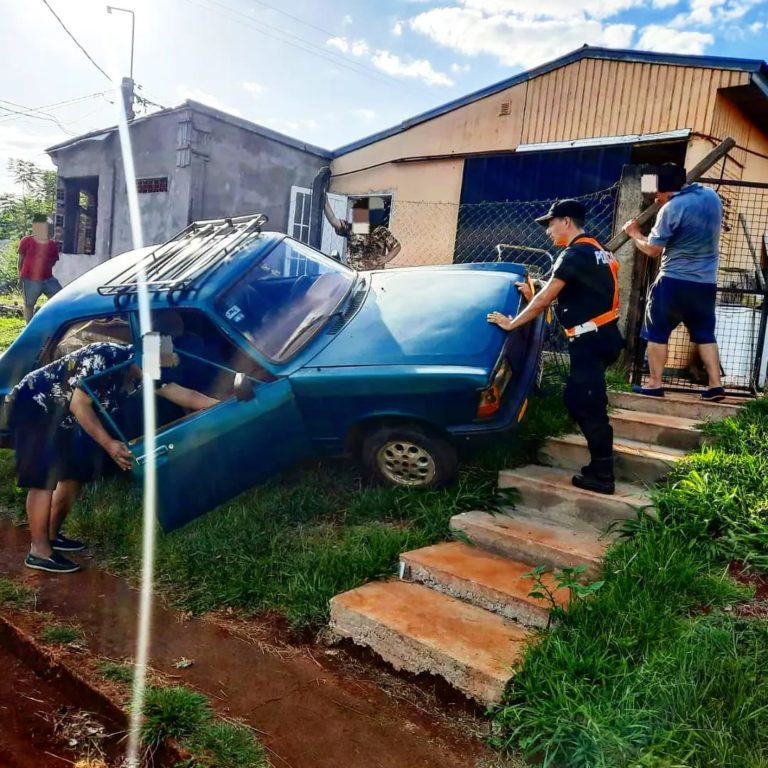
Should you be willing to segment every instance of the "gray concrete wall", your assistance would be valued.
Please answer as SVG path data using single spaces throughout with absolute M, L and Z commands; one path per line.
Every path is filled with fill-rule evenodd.
M 261 134 L 191 106 L 136 121 L 130 127 L 133 158 L 137 177 L 168 177 L 168 191 L 138 194 L 144 244 L 162 243 L 193 221 L 263 212 L 269 217 L 268 230 L 287 231 L 291 186 L 311 187 L 318 168 L 329 163 L 327 159 Z M 99 176 L 96 251 L 93 256 L 63 254 L 58 270 L 63 282 L 67 282 L 96 264 L 133 247 L 124 171 L 118 135 L 114 131 L 105 138 L 89 139 L 53 153 L 52 157 L 62 178 Z
M 210 158 L 205 165 L 204 172 L 202 211 L 203 218 L 216 218 L 227 215 L 245 215 L 258 212 L 266 214 L 270 219 L 266 229 L 285 232 L 287 228 L 291 186 L 310 188 L 318 168 L 330 164 L 328 160 L 217 119 L 196 115 L 194 120 L 211 132 Z

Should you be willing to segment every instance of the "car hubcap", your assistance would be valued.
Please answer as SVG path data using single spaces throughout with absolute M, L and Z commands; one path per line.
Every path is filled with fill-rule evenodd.
M 379 451 L 377 457 L 378 466 L 383 475 L 394 484 L 408 486 L 415 486 L 426 485 L 433 481 L 436 473 L 436 467 L 433 457 L 423 447 L 408 441 L 389 441 Z

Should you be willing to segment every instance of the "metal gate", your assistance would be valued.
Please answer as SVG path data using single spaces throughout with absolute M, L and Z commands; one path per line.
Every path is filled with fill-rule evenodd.
M 720 354 L 724 388 L 731 394 L 749 394 L 765 387 L 768 350 L 766 343 L 766 327 L 768 323 L 768 309 L 765 270 L 768 259 L 768 183 L 747 182 L 725 179 L 704 178 L 699 181 L 714 188 L 722 199 L 724 212 L 720 246 L 716 312 L 716 336 Z M 665 387 L 670 390 L 687 390 L 707 385 L 707 376 L 697 352 L 697 346 L 691 342 L 686 329 L 681 325 L 673 332 L 669 342 L 669 353 L 663 379 Z M 645 353 L 645 342 L 637 338 L 632 366 L 632 382 L 639 385 L 648 371 Z M 658 260 L 648 258 L 641 293 L 644 314 L 648 289 L 658 269 Z

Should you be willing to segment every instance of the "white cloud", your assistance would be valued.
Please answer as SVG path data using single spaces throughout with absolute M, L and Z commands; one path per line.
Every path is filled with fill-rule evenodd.
M 754 34 L 758 34 L 766 29 L 766 23 L 758 21 L 751 24 L 748 28 L 750 32 Z
M 692 27 L 714 27 L 743 18 L 752 8 L 761 4 L 765 0 L 690 0 L 690 12 L 678 14 L 668 25 L 678 29 L 684 29 Z
M 403 61 L 397 54 L 384 50 L 377 50 L 371 60 L 376 68 L 390 75 L 422 80 L 426 85 L 441 85 L 450 86 L 455 83 L 446 75 L 434 69 L 429 61 L 425 59 L 419 59 L 408 62 Z
M 450 69 L 452 73 L 456 74 L 463 73 L 470 71 L 470 64 L 459 64 L 455 62 L 450 65 Z
M 242 86 L 245 91 L 254 97 L 258 97 L 263 94 L 265 89 L 263 85 L 259 83 L 251 81 L 252 82 L 243 82 Z
M 392 34 L 398 37 L 402 36 L 403 28 L 403 23 L 399 20 L 394 23 L 392 30 Z
M 222 101 L 217 97 L 201 89 L 190 86 L 186 84 L 180 84 L 176 90 L 176 100 L 181 101 L 189 99 L 202 103 L 219 110 L 239 117 L 243 117 L 243 113 L 238 109 L 229 105 Z
M 429 60 L 423 59 L 404 61 L 398 55 L 383 49 L 371 50 L 367 42 L 363 39 L 352 41 L 344 37 L 335 37 L 327 40 L 325 44 L 346 54 L 351 54 L 359 57 L 368 56 L 374 67 L 390 75 L 418 79 L 429 85 L 453 85 L 453 81 L 445 74 L 435 70 Z
M 604 25 L 598 20 L 585 18 L 573 10 L 571 18 L 534 19 L 513 15 L 486 15 L 482 10 L 468 7 L 442 7 L 419 14 L 410 21 L 411 28 L 440 44 L 469 56 L 488 54 L 495 56 L 503 66 L 529 68 L 573 50 L 585 44 L 625 48 L 630 46 L 635 28 L 633 24 L 618 24 Z M 494 0 L 498 5 L 508 0 Z
M 345 37 L 334 37 L 327 40 L 326 44 L 330 47 L 334 48 L 345 54 L 351 54 L 355 56 L 363 56 L 369 53 L 369 47 L 366 41 L 361 39 L 355 41 L 349 40 Z
M 353 19 L 351 15 L 347 14 L 343 17 L 342 22 L 342 26 L 347 26 L 352 25 L 353 21 Z
M 655 25 L 649 25 L 641 29 L 638 44 L 638 49 L 669 53 L 672 52 L 682 54 L 702 54 L 706 48 L 714 42 L 714 36 L 709 33 L 695 31 L 675 29 L 667 26 Z
M 361 120 L 365 122 L 370 122 L 376 117 L 376 113 L 374 110 L 366 108 L 360 108 L 352 110 L 352 113 L 356 116 Z
M 653 8 L 659 9 L 663 9 L 671 7 L 677 5 L 681 0 L 652 0 L 652 4 Z
M 526 20 L 537 19 L 568 19 L 583 16 L 599 19 L 609 18 L 631 8 L 644 5 L 644 0 L 584 0 L 578 4 L 570 0 L 537 0 L 533 3 L 528 0 L 461 0 L 464 7 L 473 10 L 479 10 L 490 16 L 498 15 L 511 16 Z

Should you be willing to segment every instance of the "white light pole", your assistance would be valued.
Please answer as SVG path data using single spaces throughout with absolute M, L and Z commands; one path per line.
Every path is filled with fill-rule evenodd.
M 106 10 L 110 15 L 113 11 L 120 12 L 130 13 L 132 18 L 131 21 L 132 25 L 131 30 L 131 43 L 130 66 L 130 74 L 129 76 L 132 82 L 133 80 L 134 43 L 135 29 L 135 14 L 133 10 L 124 8 L 107 5 Z

